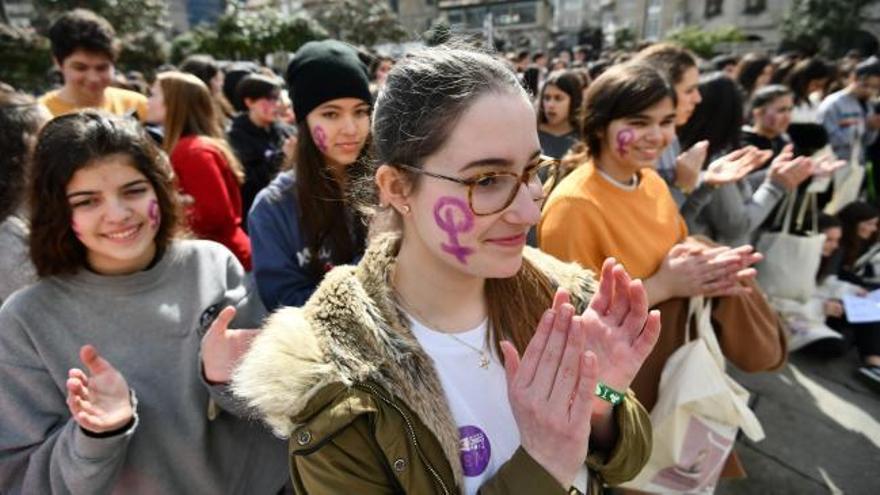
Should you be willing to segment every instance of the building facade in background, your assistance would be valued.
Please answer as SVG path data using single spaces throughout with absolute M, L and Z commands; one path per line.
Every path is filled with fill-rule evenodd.
M 35 14 L 33 0 L 0 0 L 0 13 L 2 11 L 3 21 L 14 27 L 26 28 L 31 26 L 31 20 Z
M 439 12 L 436 0 L 390 0 L 390 5 L 392 9 L 397 15 L 400 22 L 414 38 L 420 35 L 430 28 L 438 19 Z
M 777 48 L 782 40 L 781 24 L 792 4 L 792 0 L 594 0 L 598 7 L 598 13 L 606 43 L 612 43 L 624 31 L 638 39 L 653 40 L 662 39 L 675 30 L 688 26 L 695 26 L 708 30 L 734 26 L 740 29 L 750 42 L 742 44 L 742 48 L 771 50 Z M 862 21 L 864 35 L 877 37 L 880 32 L 880 3 L 866 8 Z
M 492 37 L 496 44 L 501 44 L 506 49 L 525 47 L 544 48 L 552 40 L 553 2 L 549 0 L 526 0 L 510 1 L 488 0 L 437 0 L 437 6 L 440 12 L 453 30 L 466 33 L 478 34 L 482 32 L 488 34 L 488 30 L 492 29 Z

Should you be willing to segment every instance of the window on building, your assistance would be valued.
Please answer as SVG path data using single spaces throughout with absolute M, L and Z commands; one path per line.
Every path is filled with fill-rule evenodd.
M 492 11 L 495 24 L 499 26 L 509 26 L 516 25 L 533 24 L 537 22 L 537 14 L 538 2 L 520 2 L 511 4 L 491 6 Z
M 722 13 L 723 0 L 706 0 L 705 5 L 705 18 L 709 18 L 717 16 Z
M 649 0 L 645 25 L 645 38 L 649 40 L 655 40 L 659 38 L 661 33 L 662 0 Z
M 762 12 L 766 9 L 766 0 L 745 0 L 745 7 L 744 12 L 748 14 L 754 14 Z

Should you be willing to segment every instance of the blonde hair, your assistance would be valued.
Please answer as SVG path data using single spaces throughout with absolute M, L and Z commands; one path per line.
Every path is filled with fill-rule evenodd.
M 227 164 L 240 184 L 244 181 L 244 169 L 226 141 L 216 112 L 216 108 L 209 89 L 199 78 L 191 74 L 172 71 L 158 74 L 157 80 L 161 89 L 166 111 L 164 126 L 164 137 L 163 148 L 170 155 L 181 137 L 193 135 L 201 136 L 217 148 L 226 160 Z

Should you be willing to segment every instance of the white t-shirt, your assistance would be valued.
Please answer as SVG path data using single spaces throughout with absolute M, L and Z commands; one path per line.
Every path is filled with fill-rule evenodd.
M 456 338 L 467 343 L 469 347 L 447 334 L 430 329 L 408 314 L 413 333 L 428 355 L 432 358 L 460 435 L 460 458 L 464 476 L 464 494 L 470 495 L 476 494 L 482 484 L 493 476 L 500 467 L 511 458 L 520 444 L 519 432 L 508 400 L 505 368 L 487 340 L 488 327 L 487 320 L 472 330 L 454 334 Z M 573 485 L 586 494 L 587 471 L 585 465 Z M 476 349 L 484 350 L 489 356 L 489 368 L 480 368 L 481 355 Z

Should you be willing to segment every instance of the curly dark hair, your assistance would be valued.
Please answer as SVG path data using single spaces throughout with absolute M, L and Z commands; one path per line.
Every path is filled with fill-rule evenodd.
M 39 277 L 74 273 L 87 265 L 86 248 L 75 236 L 71 223 L 72 210 L 67 198 L 66 187 L 76 171 L 103 157 L 116 154 L 128 155 L 136 169 L 146 177 L 155 190 L 160 211 L 160 225 L 155 237 L 157 252 L 163 252 L 177 231 L 180 215 L 173 179 L 172 169 L 167 159 L 136 121 L 93 110 L 86 110 L 57 117 L 44 126 L 39 134 L 33 160 L 33 176 L 30 193 L 32 207 L 30 246 L 31 257 Z
M 77 50 L 104 54 L 115 62 L 120 46 L 114 28 L 106 19 L 89 10 L 83 9 L 75 9 L 61 15 L 50 27 L 48 34 L 50 40 L 53 57 L 60 63 Z

